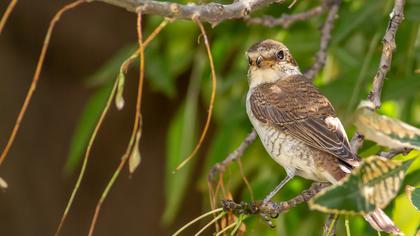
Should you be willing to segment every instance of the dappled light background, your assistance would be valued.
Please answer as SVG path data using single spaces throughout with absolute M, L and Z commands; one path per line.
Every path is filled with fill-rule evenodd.
M 245 96 L 247 89 L 245 50 L 253 43 L 268 38 L 284 41 L 297 60 L 302 70 L 309 68 L 319 47 L 320 27 L 326 18 L 324 14 L 293 25 L 288 29 L 249 25 L 241 20 L 225 21 L 213 29 L 206 24 L 216 68 L 218 85 L 213 121 L 204 145 L 192 162 L 174 176 L 172 172 L 180 161 L 190 153 L 196 142 L 205 119 L 211 90 L 210 73 L 207 56 L 196 25 L 189 21 L 176 21 L 168 25 L 146 49 L 146 79 L 143 100 L 143 131 L 140 147 L 142 162 L 131 178 L 125 168 L 104 204 L 97 225 L 95 235 L 169 235 L 184 224 L 209 209 L 207 174 L 212 165 L 222 160 L 238 146 L 251 129 L 245 110 Z M 136 48 L 136 15 L 106 4 L 93 2 L 79 7 L 64 14 L 53 34 L 37 90 L 9 155 L 0 169 L 0 176 L 8 182 L 9 188 L 0 194 L 0 235 L 52 235 L 55 231 L 78 174 L 86 140 L 122 63 Z M 333 103 L 350 136 L 354 131 L 351 115 L 361 99 L 366 98 L 381 55 L 381 42 L 393 1 L 343 1 L 333 32 L 326 67 L 316 78 L 315 83 Z M 56 11 L 68 1 L 19 1 L 0 37 L 0 147 L 4 147 L 31 81 L 48 24 Z M 120 112 L 113 106 L 95 143 L 86 175 L 61 235 L 83 235 L 87 233 L 97 200 L 119 162 L 128 142 L 133 120 L 138 73 L 136 64 L 129 71 L 125 89 L 126 107 Z M 383 106 L 379 112 L 420 127 L 420 75 L 414 71 L 420 69 L 420 1 L 407 0 L 405 20 L 399 28 L 396 39 L 397 47 L 383 92 Z M 247 218 L 247 235 L 320 235 L 325 218 L 324 214 L 309 211 L 305 203 L 281 215 L 275 220 L 276 228 L 271 230 L 258 216 Z M 242 159 L 244 171 L 250 182 L 256 199 L 261 199 L 276 186 L 285 174 L 282 168 L 270 159 L 258 140 L 246 152 Z M 386 209 L 403 231 L 413 233 L 420 222 L 420 213 L 410 208 L 405 196 L 399 198 Z M 233 163 L 224 175 L 225 188 L 237 200 L 250 200 L 250 194 L 242 180 L 237 164 Z M 287 8 L 288 4 L 274 5 L 256 13 L 277 16 L 303 11 L 317 5 L 319 1 L 298 1 L 292 9 Z M 300 193 L 311 182 L 297 178 L 292 181 L 276 196 L 275 200 L 286 200 Z M 351 217 L 350 225 L 353 235 L 377 235 L 360 217 Z M 146 16 L 144 24 L 146 36 L 161 22 L 162 17 Z M 382 149 L 372 142 L 366 142 L 360 153 L 364 157 Z M 409 179 L 418 185 L 420 164 L 418 159 L 410 169 Z M 184 234 L 191 235 L 200 228 L 198 223 Z M 343 235 L 344 223 L 340 220 L 338 226 L 338 235 Z M 6 8 L 8 1 L 0 1 L 0 13 Z

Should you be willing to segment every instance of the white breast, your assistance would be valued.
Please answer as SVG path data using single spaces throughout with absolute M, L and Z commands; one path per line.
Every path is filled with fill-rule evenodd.
M 251 110 L 249 99 L 252 89 L 248 93 L 246 103 L 247 114 L 257 133 L 264 147 L 271 157 L 279 164 L 283 166 L 289 175 L 299 175 L 305 178 L 315 180 L 320 180 L 320 176 L 315 175 L 315 164 L 312 157 L 313 150 L 298 140 L 282 132 L 277 128 L 273 126 L 262 123 L 254 116 Z

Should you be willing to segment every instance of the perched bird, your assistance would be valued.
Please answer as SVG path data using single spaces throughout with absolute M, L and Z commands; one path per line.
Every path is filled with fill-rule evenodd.
M 265 148 L 271 157 L 286 170 L 287 176 L 264 200 L 266 204 L 287 182 L 295 176 L 300 176 L 314 181 L 336 183 L 359 165 L 360 158 L 352 152 L 345 130 L 329 100 L 301 73 L 297 63 L 286 46 L 279 42 L 269 39 L 252 45 L 247 52 L 249 63 L 248 77 L 249 89 L 246 100 L 247 114 Z M 399 230 L 384 212 L 379 208 L 364 217 L 376 230 L 394 233 L 399 233 Z

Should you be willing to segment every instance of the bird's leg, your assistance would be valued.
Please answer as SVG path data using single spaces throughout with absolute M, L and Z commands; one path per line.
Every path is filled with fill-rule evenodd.
M 267 195 L 263 201 L 263 205 L 267 204 L 278 192 L 287 182 L 293 178 L 293 175 L 289 175 L 289 173 L 285 178 L 285 179 L 281 181 L 281 182 L 273 191 L 268 194 L 270 195 Z

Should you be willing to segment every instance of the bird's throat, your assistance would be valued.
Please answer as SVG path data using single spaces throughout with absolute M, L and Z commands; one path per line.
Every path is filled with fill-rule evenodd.
M 287 68 L 250 68 L 248 72 L 249 87 L 252 88 L 265 83 L 271 83 L 276 81 L 290 76 L 293 75 L 301 74 L 301 73 L 298 67 L 289 67 Z

